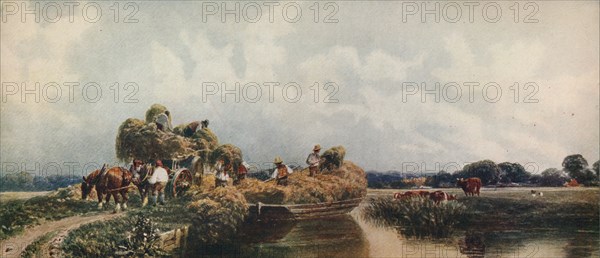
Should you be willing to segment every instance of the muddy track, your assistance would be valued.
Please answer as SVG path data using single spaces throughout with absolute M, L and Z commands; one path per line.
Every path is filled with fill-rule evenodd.
M 61 220 L 49 222 L 27 229 L 22 234 L 5 240 L 1 242 L 0 241 L 1 253 L 0 257 L 4 258 L 15 257 L 19 257 L 26 247 L 40 237 L 51 232 L 58 232 L 58 234 L 49 241 L 43 245 L 40 251 L 44 257 L 57 257 L 59 249 L 58 247 L 68 232 L 81 226 L 90 223 L 101 220 L 110 220 L 126 214 L 126 212 L 114 213 L 103 212 L 91 215 L 82 215 L 70 217 Z

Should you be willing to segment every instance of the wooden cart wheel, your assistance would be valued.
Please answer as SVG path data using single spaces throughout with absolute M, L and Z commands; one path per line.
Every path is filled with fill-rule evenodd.
M 184 168 L 177 170 L 169 182 L 169 184 L 167 187 L 170 191 L 170 193 L 171 197 L 175 197 L 180 196 L 191 187 L 193 181 L 193 177 L 191 173 L 188 169 Z

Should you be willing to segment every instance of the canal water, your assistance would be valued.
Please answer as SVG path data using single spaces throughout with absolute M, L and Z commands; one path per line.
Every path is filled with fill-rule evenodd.
M 347 215 L 324 219 L 278 224 L 256 225 L 245 230 L 237 244 L 225 248 L 213 249 L 207 252 L 205 248 L 190 247 L 184 256 L 205 257 L 380 257 L 545 257 L 600 257 L 599 233 L 598 229 L 549 228 L 541 229 L 533 228 L 519 229 L 515 228 L 495 229 L 480 228 L 455 232 L 452 237 L 441 240 L 418 240 L 406 239 L 393 228 L 375 226 L 361 218 L 361 211 L 364 203 Z

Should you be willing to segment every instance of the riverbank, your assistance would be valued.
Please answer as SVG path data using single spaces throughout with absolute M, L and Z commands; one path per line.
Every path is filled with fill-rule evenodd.
M 441 190 L 458 196 L 458 202 L 466 204 L 469 215 L 465 220 L 469 227 L 474 226 L 496 227 L 498 229 L 503 229 L 507 227 L 551 228 L 559 226 L 563 227 L 568 226 L 578 228 L 582 230 L 598 230 L 599 226 L 600 188 L 594 187 L 576 187 L 572 188 L 562 187 L 541 187 L 537 188 L 483 188 L 479 197 L 466 197 L 459 188 L 439 189 L 425 189 L 430 191 Z M 387 190 L 375 189 L 369 189 L 368 197 L 392 197 L 393 193 L 407 191 L 394 189 Z M 531 190 L 544 193 L 541 195 L 532 196 Z

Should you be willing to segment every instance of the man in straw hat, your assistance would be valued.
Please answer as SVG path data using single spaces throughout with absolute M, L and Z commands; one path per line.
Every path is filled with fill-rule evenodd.
M 293 171 L 290 167 L 286 166 L 288 165 L 283 164 L 283 160 L 279 156 L 275 158 L 274 163 L 276 166 L 273 173 L 271 177 L 275 179 L 276 179 L 278 185 L 280 185 L 287 186 L 288 182 L 288 175 L 294 172 Z
M 319 153 L 321 148 L 319 144 L 318 144 L 314 146 L 313 151 L 313 152 L 309 154 L 305 162 L 309 165 L 309 169 L 310 175 L 312 178 L 318 171 L 318 170 L 320 159 Z

